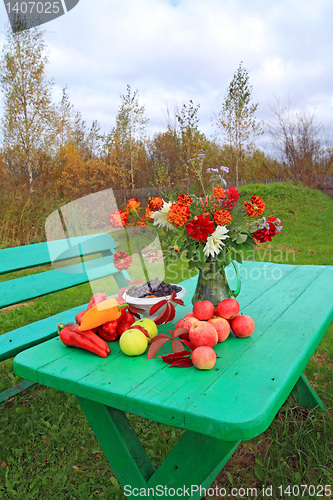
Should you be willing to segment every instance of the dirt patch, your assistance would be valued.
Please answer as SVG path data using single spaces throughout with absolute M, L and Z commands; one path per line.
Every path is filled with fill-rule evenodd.
M 28 306 L 34 303 L 34 301 L 30 301 L 32 302 L 24 302 L 17 304 L 11 305 L 3 308 L 1 311 L 2 312 L 10 311 L 10 310 Z
M 217 491 L 224 488 L 229 494 L 232 488 L 247 489 L 255 488 L 259 491 L 262 487 L 262 482 L 256 477 L 255 473 L 256 459 L 266 454 L 269 444 L 269 439 L 262 435 L 261 438 L 255 445 L 251 442 L 244 442 L 240 445 L 219 474 L 211 487 Z M 214 496 L 214 499 L 223 500 L 228 497 Z M 210 500 L 211 497 L 203 497 L 203 500 Z M 239 500 L 234 495 L 232 499 Z M 230 479 L 233 481 L 231 485 Z
M 317 363 L 317 364 L 321 366 L 325 365 L 326 368 L 330 370 L 332 369 L 333 364 L 327 352 L 317 352 L 312 356 L 311 361 L 313 361 Z

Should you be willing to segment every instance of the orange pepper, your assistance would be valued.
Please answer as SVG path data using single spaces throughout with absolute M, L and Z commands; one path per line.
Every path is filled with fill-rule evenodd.
M 100 326 L 106 322 L 111 321 L 117 320 L 121 315 L 120 309 L 123 307 L 128 307 L 128 304 L 123 304 L 119 305 L 115 297 L 100 302 L 91 308 L 85 313 L 83 317 L 80 326 L 77 328 L 81 331 L 90 330 Z

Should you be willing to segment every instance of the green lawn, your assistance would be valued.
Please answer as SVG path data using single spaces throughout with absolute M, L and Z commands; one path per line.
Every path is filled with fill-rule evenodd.
M 58 391 L 35 385 L 20 395 L 2 404 L 0 418 L 0 498 L 6 500 L 19 499 L 42 500 L 77 499 L 83 500 L 96 498 L 123 499 L 123 493 L 106 460 L 74 397 Z M 305 373 L 327 407 L 327 414 L 317 410 L 308 411 L 299 408 L 290 396 L 267 431 L 252 441 L 243 443 L 235 453 L 214 484 L 226 488 L 257 488 L 258 494 L 263 485 L 272 486 L 274 499 L 295 498 L 284 493 L 281 497 L 279 487 L 285 489 L 290 485 L 313 484 L 317 489 L 318 496 L 304 494 L 298 498 L 333 498 L 320 494 L 319 486 L 331 484 L 332 459 L 333 403 L 333 329 L 332 324 L 309 364 Z M 283 231 L 256 254 L 256 259 L 293 264 L 332 265 L 332 241 L 333 201 L 321 192 L 286 183 L 278 184 L 244 186 L 240 191 L 245 194 L 262 196 L 266 203 L 268 216 L 273 215 L 282 219 Z M 29 304 L 11 308 L 1 313 L 0 334 L 35 320 L 88 301 L 91 294 L 90 285 L 83 285 L 77 288 L 38 299 Z M 180 437 L 181 431 L 136 417 L 129 417 L 154 465 L 158 465 Z M 0 390 L 11 385 L 17 379 L 12 372 L 12 359 L 0 364 Z M 173 269 L 172 282 L 181 281 L 189 275 L 185 263 L 176 276 Z M 245 492 L 240 498 L 255 498 Z M 258 498 L 266 498 L 259 493 Z

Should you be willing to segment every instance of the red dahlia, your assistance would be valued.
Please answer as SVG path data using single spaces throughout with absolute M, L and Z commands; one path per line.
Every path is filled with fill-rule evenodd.
M 227 200 L 224 201 L 222 208 L 224 209 L 229 208 L 233 208 L 238 200 L 240 196 L 240 194 L 238 190 L 237 189 L 230 186 L 229 186 L 228 190 L 225 191 L 226 197 L 227 195 Z
M 267 221 L 267 223 L 263 225 L 263 226 L 253 233 L 253 237 L 258 241 L 263 243 L 268 241 L 272 241 L 272 237 L 273 237 L 280 232 L 280 230 L 281 226 L 278 225 L 279 221 L 279 220 L 274 217 L 270 217 Z
M 210 220 L 210 214 L 201 214 L 197 216 L 192 220 L 186 224 L 186 230 L 188 234 L 191 238 L 195 239 L 200 242 L 207 240 L 208 236 L 212 234 L 215 230 L 215 226 L 214 221 Z

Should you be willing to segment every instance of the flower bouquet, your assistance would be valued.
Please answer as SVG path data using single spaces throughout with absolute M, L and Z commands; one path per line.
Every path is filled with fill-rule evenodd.
M 188 196 L 184 194 L 179 195 L 175 203 L 167 202 L 155 197 L 149 201 L 148 208 L 152 211 L 150 218 L 156 226 L 163 229 L 172 235 L 172 243 L 168 250 L 183 254 L 189 261 L 189 268 L 199 268 L 199 276 L 197 290 L 193 297 L 193 304 L 199 300 L 209 300 L 216 304 L 225 298 L 236 296 L 240 290 L 239 276 L 235 265 L 238 280 L 238 286 L 236 291 L 232 292 L 229 287 L 224 272 L 225 267 L 235 260 L 241 264 L 245 250 L 263 242 L 271 241 L 274 236 L 280 233 L 282 228 L 280 219 L 273 217 L 266 218 L 263 214 L 266 207 L 262 198 L 255 195 L 251 196 L 249 200 L 241 201 L 239 191 L 235 188 L 230 186 L 226 189 L 218 186 L 213 188 L 212 194 L 202 198 Z
M 132 198 L 128 203 L 125 211 L 118 210 L 118 216 L 124 227 L 128 222 L 129 214 L 136 216 L 135 224 L 143 226 L 150 225 L 155 226 L 163 233 L 161 239 L 164 244 L 164 251 L 165 257 L 170 259 L 170 255 L 183 256 L 189 261 L 189 267 L 199 269 L 198 285 L 193 298 L 193 303 L 199 300 L 209 300 L 216 304 L 225 298 L 234 297 L 239 293 L 240 287 L 239 274 L 237 290 L 231 292 L 225 274 L 225 267 L 232 263 L 237 271 L 234 261 L 241 263 L 243 259 L 245 250 L 264 242 L 271 241 L 273 237 L 280 233 L 282 228 L 280 219 L 272 216 L 267 218 L 263 215 L 266 207 L 264 201 L 261 197 L 254 195 L 242 202 L 239 190 L 231 186 L 225 188 L 217 186 L 212 189 L 212 194 L 202 197 L 189 196 L 185 194 L 180 194 L 175 202 L 164 201 L 161 197 L 154 197 L 149 200 L 144 215 L 140 216 L 140 201 Z

